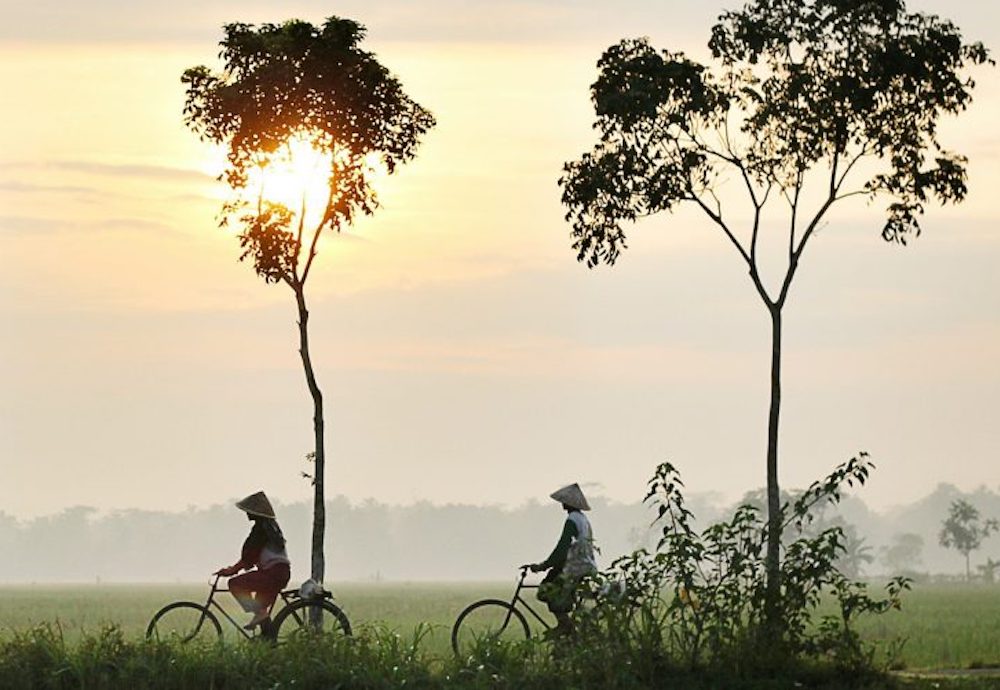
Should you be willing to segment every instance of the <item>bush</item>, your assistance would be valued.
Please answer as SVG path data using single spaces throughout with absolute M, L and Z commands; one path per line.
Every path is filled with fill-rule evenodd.
M 691 512 L 686 508 L 679 473 L 669 462 L 659 466 L 649 485 L 646 501 L 655 508 L 660 535 L 655 553 L 640 550 L 615 562 L 609 570 L 587 583 L 588 595 L 597 603 L 577 618 L 582 648 L 601 648 L 611 658 L 622 659 L 635 678 L 650 681 L 667 672 L 696 672 L 735 679 L 762 678 L 789 673 L 810 673 L 824 668 L 859 680 L 878 674 L 874 648 L 862 642 L 852 625 L 858 615 L 882 613 L 900 606 L 900 594 L 911 585 L 906 577 L 893 578 L 885 586 L 885 597 L 873 598 L 866 584 L 848 579 L 836 565 L 845 548 L 845 533 L 839 525 L 814 533 L 809 530 L 816 507 L 839 501 L 845 487 L 864 484 L 872 467 L 865 453 L 836 468 L 832 474 L 782 505 L 780 517 L 784 539 L 781 563 L 780 630 L 765 625 L 765 564 L 767 517 L 753 505 L 741 505 L 730 518 L 696 532 Z M 837 614 L 820 615 L 817 609 L 826 596 L 835 599 Z

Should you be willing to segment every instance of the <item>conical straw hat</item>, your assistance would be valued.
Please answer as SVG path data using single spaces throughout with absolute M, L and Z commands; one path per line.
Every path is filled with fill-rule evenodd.
M 246 497 L 235 504 L 238 508 L 249 514 L 273 519 L 275 516 L 273 508 L 263 491 L 259 491 Z
M 549 495 L 550 497 L 559 502 L 576 509 L 586 511 L 590 510 L 590 506 L 578 484 L 574 483 L 564 487 Z

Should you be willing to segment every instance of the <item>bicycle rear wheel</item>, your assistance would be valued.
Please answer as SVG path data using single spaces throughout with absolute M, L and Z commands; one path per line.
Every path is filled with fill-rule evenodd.
M 280 611 L 275 618 L 273 624 L 274 635 L 279 643 L 300 637 L 329 635 L 334 636 L 351 636 L 352 630 L 348 618 L 340 608 L 327 599 L 308 599 L 294 602 Z
M 216 616 L 204 606 L 193 602 L 175 602 L 164 607 L 155 614 L 147 628 L 146 635 L 147 639 L 164 640 L 176 640 L 182 643 L 194 641 L 215 642 L 222 638 L 222 629 Z
M 452 629 L 451 640 L 454 652 L 459 655 L 466 655 L 479 645 L 497 642 L 516 642 L 528 639 L 531 635 L 528 624 L 522 613 L 507 602 L 493 599 L 485 599 L 470 605 L 460 613 Z

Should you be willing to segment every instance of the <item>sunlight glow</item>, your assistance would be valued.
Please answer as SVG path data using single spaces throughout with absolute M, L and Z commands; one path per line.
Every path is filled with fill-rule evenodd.
M 234 195 L 255 207 L 258 199 L 283 205 L 293 213 L 297 224 L 299 214 L 305 209 L 305 228 L 311 233 L 321 220 L 328 201 L 332 154 L 316 149 L 305 134 L 290 139 L 266 164 L 250 169 L 245 189 L 230 190 L 216 184 L 210 194 L 213 198 L 226 199 Z M 369 154 L 364 161 L 368 181 L 377 196 L 387 171 L 377 154 Z M 220 146 L 211 151 L 199 167 L 207 173 L 219 178 L 228 165 L 225 148 Z
M 290 139 L 280 152 L 265 165 L 251 171 L 246 191 L 247 200 L 255 200 L 259 197 L 267 201 L 284 205 L 298 216 L 304 208 L 306 227 L 313 228 L 320 222 L 329 196 L 329 180 L 332 158 L 330 153 L 317 150 L 305 136 Z

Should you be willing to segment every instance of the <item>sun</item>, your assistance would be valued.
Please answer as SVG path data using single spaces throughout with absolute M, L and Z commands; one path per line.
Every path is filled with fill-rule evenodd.
M 330 176 L 332 157 L 331 153 L 318 150 L 305 136 L 298 136 L 288 140 L 266 164 L 251 169 L 246 188 L 247 196 L 254 199 L 259 198 L 269 202 L 283 205 L 298 215 L 305 210 L 307 224 L 318 223 L 326 206 L 330 192 Z
M 210 195 L 233 199 L 233 194 L 252 208 L 260 201 L 283 205 L 294 214 L 294 224 L 298 225 L 301 213 L 305 214 L 303 224 L 306 229 L 315 229 L 322 219 L 329 199 L 333 154 L 316 148 L 306 134 L 300 134 L 290 138 L 262 164 L 247 169 L 246 183 L 242 187 L 224 192 L 217 188 Z M 377 154 L 368 154 L 363 161 L 368 182 L 377 197 L 388 172 Z M 205 172 L 217 178 L 228 162 L 225 148 L 220 145 L 202 165 Z
M 333 154 L 316 148 L 305 135 L 290 138 L 266 164 L 253 169 L 248 179 L 247 192 L 255 199 L 259 197 L 269 202 L 282 204 L 296 214 L 305 213 L 305 223 L 307 227 L 314 226 L 320 222 L 329 200 Z M 377 155 L 368 155 L 364 160 L 367 178 L 377 194 L 379 182 L 387 174 Z

